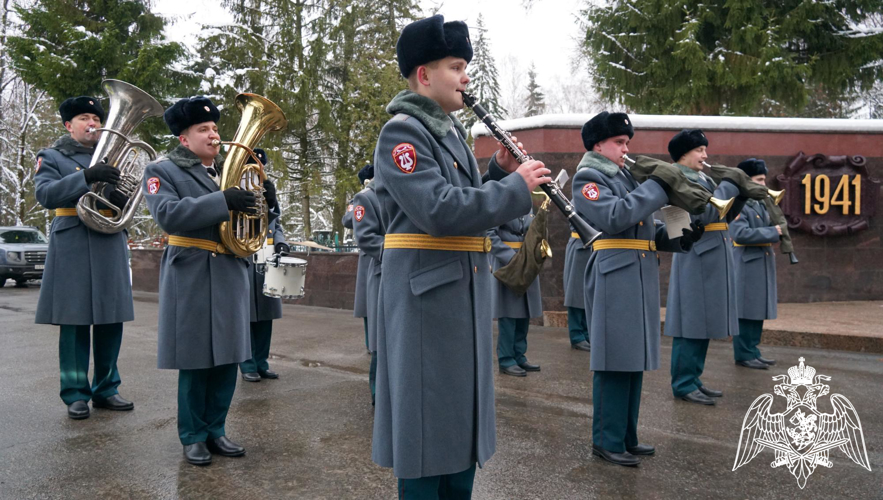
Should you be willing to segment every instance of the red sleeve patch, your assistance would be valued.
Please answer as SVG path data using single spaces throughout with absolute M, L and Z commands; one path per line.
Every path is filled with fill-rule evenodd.
M 160 179 L 157 177 L 150 177 L 147 182 L 147 189 L 148 193 L 152 195 L 156 194 L 159 190 L 160 186 Z
M 582 193 L 586 199 L 591 201 L 595 201 L 599 199 L 600 192 L 596 184 L 597 183 L 587 183 L 582 189 Z
M 354 209 L 354 216 L 356 221 L 359 222 L 362 220 L 365 214 L 365 208 L 362 206 L 356 206 Z
M 39 172 L 41 165 L 42 165 L 43 157 L 38 157 L 36 166 L 35 173 Z
M 415 171 L 417 164 L 417 158 L 415 149 L 413 145 L 409 143 L 400 143 L 393 149 L 392 154 L 393 160 L 401 171 L 407 174 L 413 173 Z

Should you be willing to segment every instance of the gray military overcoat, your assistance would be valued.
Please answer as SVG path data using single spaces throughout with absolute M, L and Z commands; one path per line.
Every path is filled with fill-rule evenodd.
M 249 272 L 251 278 L 250 283 L 251 300 L 250 301 L 250 321 L 253 322 L 280 319 L 282 316 L 282 300 L 278 298 L 269 297 L 263 294 L 263 287 L 265 280 L 265 274 L 259 271 L 258 265 L 253 265 Z M 267 237 L 273 239 L 273 245 L 286 242 L 281 226 L 278 221 L 279 212 L 277 207 L 271 212 L 277 217 L 269 222 L 268 227 Z
M 539 276 L 531 284 L 526 293 L 522 295 L 517 295 L 511 290 L 498 280 L 494 279 L 493 296 L 494 318 L 535 318 L 543 316 L 542 300 Z M 487 234 L 491 237 L 493 244 L 492 272 L 504 266 L 516 255 L 517 251 L 504 243 L 507 242 L 523 242 L 527 231 L 533 220 L 534 215 L 532 210 L 528 214 L 518 217 L 490 230 Z M 508 174 L 499 167 L 492 155 L 488 171 L 484 178 L 496 181 L 502 180 Z
M 630 249 L 593 250 L 584 276 L 586 313 L 592 347 L 590 368 L 594 371 L 615 371 L 632 372 L 658 369 L 659 362 L 660 320 L 659 260 L 655 252 Z M 590 152 L 584 155 L 573 181 L 573 202 L 579 214 L 595 228 L 604 233 L 599 239 L 620 239 L 654 241 L 659 251 L 680 251 L 679 239 L 669 239 L 663 224 L 654 221 L 653 213 L 667 203 L 668 199 L 662 187 L 653 180 L 638 185 L 627 169 L 622 169 L 598 153 Z
M 36 312 L 36 324 L 75 325 L 107 324 L 133 321 L 134 313 L 128 260 L 127 235 L 126 230 L 113 234 L 104 234 L 92 230 L 82 223 L 78 216 L 57 216 L 52 221 L 49 238 L 49 247 Z M 63 136 L 50 148 L 40 151 L 37 156 L 37 170 L 35 174 L 36 197 L 40 204 L 47 209 L 74 208 L 81 196 L 88 192 L 91 186 L 85 182 L 84 170 L 90 165 L 93 149 L 84 147 L 69 136 Z
M 218 254 L 197 248 L 169 246 L 164 251 L 160 266 L 158 345 L 158 367 L 162 369 L 201 369 L 244 361 L 251 358 L 249 327 L 250 307 L 249 260 L 238 258 L 231 254 Z M 147 165 L 142 185 L 149 210 L 158 225 L 169 234 L 220 242 L 219 223 L 230 219 L 225 197 L 196 156 L 185 147 L 179 145 L 167 157 Z M 219 156 L 214 162 L 220 173 L 221 162 Z
M 367 318 L 369 309 L 367 293 L 367 287 L 368 277 L 373 268 L 373 259 L 360 248 L 359 253 L 353 311 L 354 309 L 354 317 L 363 318 Z M 354 228 L 355 198 L 351 203 L 342 220 L 345 227 L 355 230 Z
M 757 320 L 775 319 L 777 315 L 777 286 L 774 247 L 744 246 L 734 248 L 735 274 L 737 285 L 738 318 Z M 775 243 L 779 241 L 779 236 L 774 226 L 770 225 L 769 215 L 763 204 L 750 199 L 742 210 L 740 215 L 731 225 L 730 231 L 735 242 L 741 245 Z
M 476 463 L 483 465 L 495 452 L 495 425 L 493 379 L 494 351 L 492 336 L 490 255 L 476 252 L 384 248 L 382 264 L 378 337 L 377 387 L 372 459 L 379 465 L 392 468 L 398 478 L 414 478 L 462 472 Z M 375 155 L 376 191 L 387 233 L 386 242 L 395 233 L 426 234 L 437 237 L 456 236 L 485 237 L 487 230 L 531 211 L 531 197 L 526 184 L 520 175 L 511 175 L 499 182 L 482 183 L 477 164 L 464 139 L 465 131 L 458 121 L 453 124 L 434 101 L 404 90 L 386 108 L 391 114 L 400 113 L 386 123 L 380 135 Z
M 664 333 L 668 336 L 695 339 L 717 339 L 738 335 L 737 300 L 731 239 L 728 231 L 706 231 L 689 252 L 673 255 L 666 309 Z M 692 180 L 713 194 L 716 198 L 725 200 L 739 196 L 739 188 L 731 182 L 722 182 L 718 187 L 706 176 L 682 166 L 681 170 Z M 731 221 L 739 213 L 731 210 L 722 221 L 718 211 L 709 203 L 704 214 L 690 217 L 694 221 L 700 220 L 704 225 Z
M 566 244 L 563 279 L 564 283 L 564 306 L 582 309 L 585 309 L 585 295 L 584 282 L 585 272 L 591 253 L 591 248 L 584 248 L 580 239 L 571 237 Z
M 376 351 L 378 304 L 378 298 L 382 269 L 382 256 L 384 237 L 385 232 L 382 225 L 380 206 L 372 183 L 356 194 L 353 202 L 354 206 L 353 227 L 356 242 L 360 249 L 370 260 L 366 267 L 368 271 L 365 282 L 365 292 L 368 326 L 368 349 L 372 352 Z

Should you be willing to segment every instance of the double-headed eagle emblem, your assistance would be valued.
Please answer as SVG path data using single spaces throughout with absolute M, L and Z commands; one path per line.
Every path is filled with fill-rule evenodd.
M 837 447 L 857 464 L 871 471 L 858 413 L 849 400 L 841 394 L 834 394 L 829 398 L 833 413 L 820 413 L 816 406 L 816 399 L 829 394 L 830 386 L 821 382 L 832 380 L 828 375 L 815 375 L 816 369 L 804 364 L 805 358 L 800 357 L 798 366 L 792 366 L 786 375 L 773 376 L 773 380 L 782 382 L 774 386 L 775 394 L 787 398 L 787 407 L 784 412 L 772 414 L 770 410 L 774 397 L 770 394 L 764 394 L 757 398 L 746 413 L 741 430 L 740 439 L 733 471 L 748 463 L 765 448 L 771 448 L 775 453 L 775 460 L 771 463 L 771 467 L 787 466 L 796 479 L 801 489 L 805 487 L 806 481 L 819 464 L 829 468 L 834 464 L 829 458 L 829 452 Z M 790 383 L 783 382 L 790 378 Z

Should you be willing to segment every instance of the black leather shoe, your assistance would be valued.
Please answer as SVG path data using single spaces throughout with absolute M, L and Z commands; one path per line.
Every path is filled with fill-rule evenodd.
M 618 465 L 635 467 L 640 464 L 640 459 L 628 452 L 618 453 L 611 452 L 593 444 L 592 454 L 598 456 L 607 461 Z
M 264 371 L 259 371 L 258 373 L 260 377 L 260 378 L 273 379 L 278 379 L 279 375 L 275 372 L 268 370 Z
M 540 365 L 538 365 L 532 364 L 526 361 L 517 365 L 527 372 L 539 372 L 541 369 Z
M 126 400 L 117 394 L 116 394 L 106 399 L 102 400 L 93 399 L 92 404 L 94 408 L 99 408 L 117 411 L 131 411 L 134 407 L 133 402 Z
M 754 369 L 767 370 L 769 366 L 756 359 L 753 360 L 743 361 L 735 361 L 736 365 L 737 365 Z
M 86 401 L 80 400 L 74 402 L 68 406 L 68 410 L 67 410 L 69 418 L 77 420 L 89 418 L 90 414 L 90 410 L 88 405 Z
M 246 454 L 245 448 L 228 439 L 226 436 L 222 436 L 216 439 L 209 439 L 206 444 L 211 453 L 229 457 L 240 457 Z
M 705 395 L 697 389 L 690 393 L 680 397 L 682 400 L 693 403 L 705 405 L 716 405 L 715 401 Z
M 627 452 L 633 455 L 637 455 L 650 456 L 655 454 L 655 449 L 653 446 L 644 444 L 639 444 L 634 447 L 626 447 Z
M 242 373 L 242 379 L 247 382 L 260 382 L 261 378 L 258 373 L 252 372 L 248 372 L 250 373 Z
M 500 373 L 512 376 L 521 377 L 526 377 L 527 373 L 524 369 L 517 365 L 513 365 L 506 367 L 500 367 Z
M 697 389 L 706 396 L 714 398 L 718 398 L 723 396 L 722 391 L 710 389 L 704 386 L 701 386 Z
M 184 456 L 188 463 L 195 465 L 207 465 L 211 464 L 212 456 L 205 443 L 199 442 L 189 445 L 184 445 L 183 450 Z
M 767 365 L 770 366 L 776 365 L 776 361 L 777 360 L 764 358 L 760 356 L 756 359 L 762 363 Z
M 575 344 L 571 344 L 571 348 L 575 350 L 578 350 L 590 352 L 591 350 L 591 346 L 589 342 L 585 341 L 581 341 Z

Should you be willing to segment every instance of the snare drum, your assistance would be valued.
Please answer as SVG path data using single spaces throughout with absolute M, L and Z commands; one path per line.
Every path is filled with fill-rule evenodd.
M 266 261 L 265 274 L 265 279 L 262 292 L 265 296 L 284 299 L 298 299 L 304 296 L 305 273 L 307 261 L 293 257 L 279 257 L 277 262 L 274 256 Z

